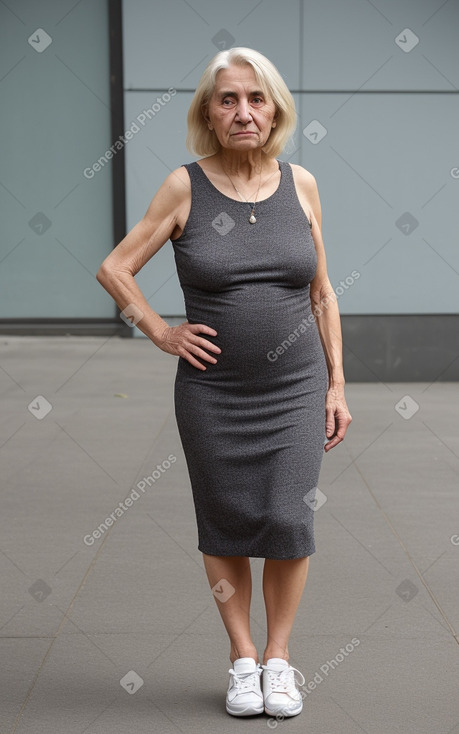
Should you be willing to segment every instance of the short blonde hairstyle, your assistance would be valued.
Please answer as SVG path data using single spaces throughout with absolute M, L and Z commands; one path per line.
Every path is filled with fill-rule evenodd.
M 231 65 L 250 65 L 253 69 L 258 83 L 266 96 L 272 99 L 276 107 L 276 125 L 272 130 L 267 142 L 262 150 L 270 157 L 278 157 L 295 130 L 297 118 L 294 100 L 290 92 L 276 67 L 262 54 L 252 49 L 241 47 L 236 47 L 218 53 L 208 64 L 199 82 L 189 109 L 187 118 L 188 130 L 186 141 L 187 148 L 190 152 L 206 157 L 217 153 L 220 149 L 220 144 L 215 134 L 210 131 L 203 115 L 203 110 L 209 102 L 214 90 L 217 75 L 220 70 L 226 69 Z

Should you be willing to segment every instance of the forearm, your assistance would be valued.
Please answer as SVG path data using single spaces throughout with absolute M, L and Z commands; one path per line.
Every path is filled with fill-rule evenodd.
M 342 387 L 345 383 L 343 368 L 342 339 L 342 335 L 339 311 L 336 296 L 331 287 L 324 292 L 311 296 L 313 313 L 315 317 L 326 360 L 329 376 L 329 387 Z
M 168 325 L 150 306 L 131 273 L 126 271 L 119 271 L 109 268 L 102 267 L 97 274 L 97 279 L 104 288 L 111 296 L 122 312 L 129 305 L 134 305 L 138 311 L 135 320 L 135 325 L 149 338 L 157 345 L 161 339 Z M 139 322 L 136 318 L 142 314 Z

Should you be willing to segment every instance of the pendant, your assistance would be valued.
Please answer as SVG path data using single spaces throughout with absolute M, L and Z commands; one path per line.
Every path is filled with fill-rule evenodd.
M 250 217 L 249 218 L 249 222 L 252 224 L 256 223 L 256 218 L 253 213 L 252 213 Z

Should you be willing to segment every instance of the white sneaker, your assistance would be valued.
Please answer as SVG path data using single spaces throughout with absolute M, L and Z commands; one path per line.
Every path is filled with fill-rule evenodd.
M 229 670 L 230 676 L 230 682 L 226 697 L 226 712 L 234 716 L 249 716 L 263 713 L 264 709 L 264 704 L 260 684 L 260 678 L 262 671 L 262 667 L 252 658 L 244 657 L 234 660 L 233 667 Z
M 300 713 L 303 707 L 303 700 L 301 694 L 296 685 L 295 677 L 295 673 L 298 673 L 298 684 L 302 686 L 305 682 L 303 675 L 296 669 L 289 665 L 288 661 L 278 658 L 272 658 L 267 661 L 267 664 L 262 666 L 263 671 L 263 691 L 265 711 L 268 715 L 273 716 L 280 715 L 284 717 L 294 716 Z

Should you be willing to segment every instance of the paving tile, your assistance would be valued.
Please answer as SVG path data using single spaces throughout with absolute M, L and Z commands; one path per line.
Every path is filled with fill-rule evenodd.
M 276 730 L 379 734 L 433 734 L 459 734 L 459 708 L 457 703 L 459 606 L 457 575 L 459 551 L 459 428 L 457 423 L 458 383 L 351 383 L 346 388 L 353 421 L 345 442 L 324 457 L 319 487 L 327 498 L 315 516 L 317 551 L 313 557 L 290 643 L 291 662 L 306 675 L 304 714 L 284 723 L 263 715 L 245 723 L 226 715 L 224 701 L 230 664 L 226 634 L 207 581 L 197 540 L 192 494 L 172 408 L 176 360 L 156 349 L 146 339 L 4 337 L 0 346 L 0 391 L 3 407 L 0 419 L 1 504 L 0 523 L 0 645 L 2 683 L 0 687 L 0 732 L 7 734 L 99 734 L 131 731 L 163 734 Z M 251 559 L 253 577 L 252 634 L 261 655 L 265 643 L 266 623 L 262 592 L 263 559 Z M 53 407 L 41 419 L 33 415 L 47 406 L 41 396 Z M 113 512 L 125 504 L 120 517 Z

